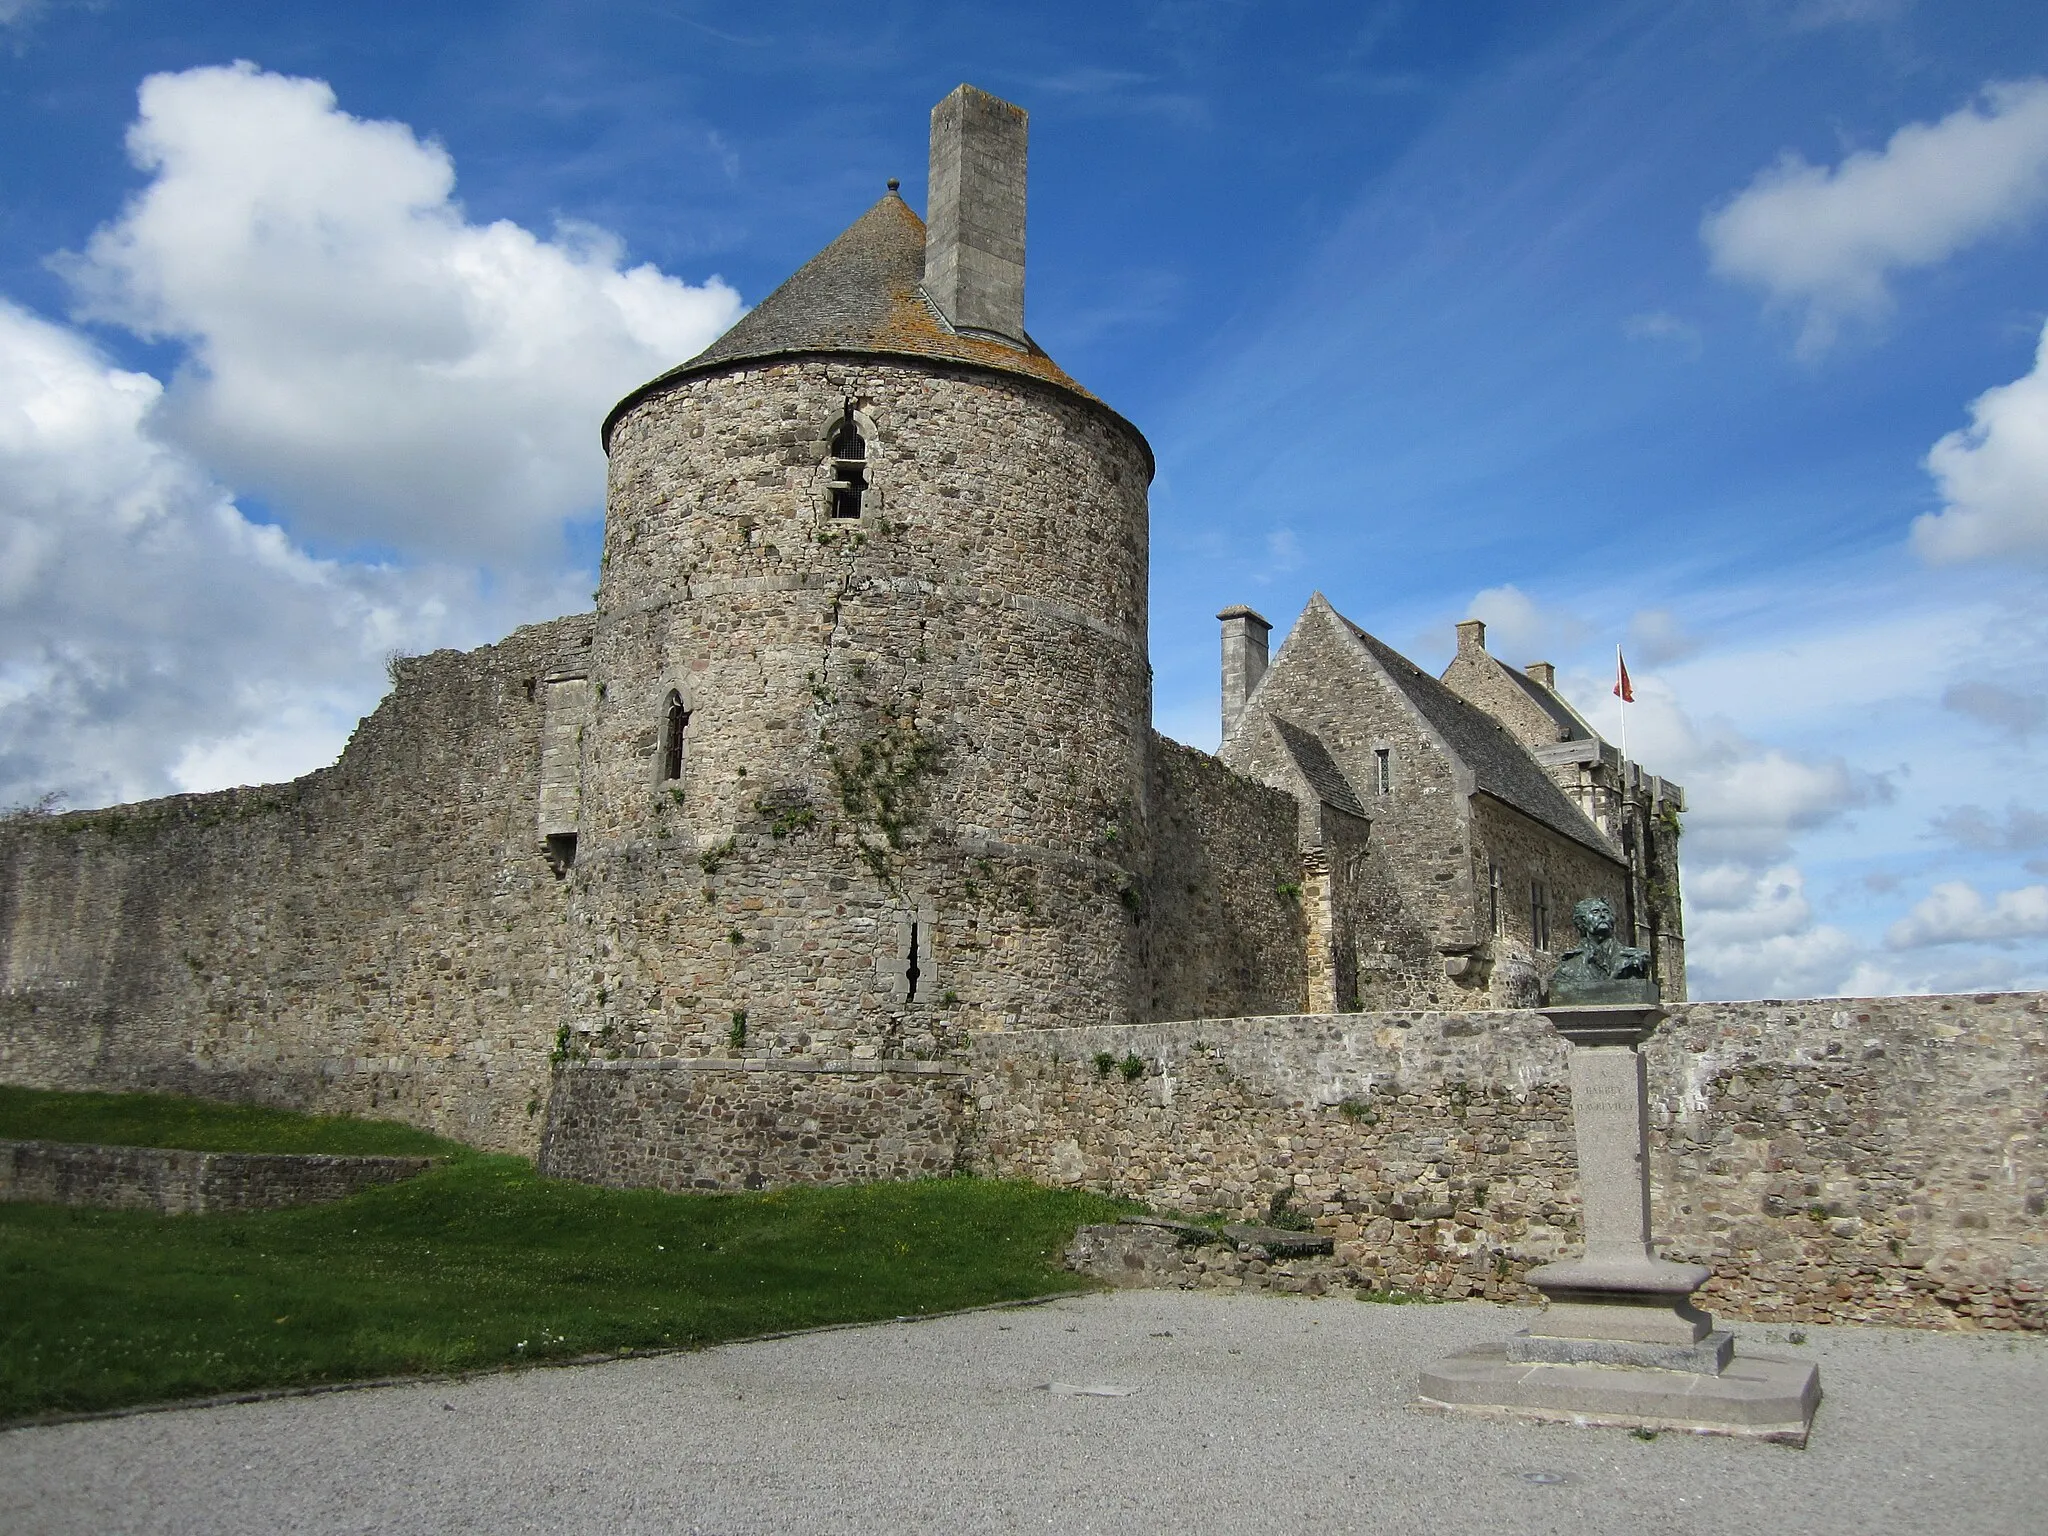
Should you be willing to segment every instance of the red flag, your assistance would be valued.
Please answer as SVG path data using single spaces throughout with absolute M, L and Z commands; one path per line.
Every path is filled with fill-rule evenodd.
M 1634 701 L 1631 683 L 1620 648 L 1617 647 L 1617 679 L 1612 692 L 1625 703 Z

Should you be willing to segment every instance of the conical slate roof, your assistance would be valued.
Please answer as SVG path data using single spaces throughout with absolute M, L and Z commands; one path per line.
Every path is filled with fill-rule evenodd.
M 631 393 L 614 408 L 603 427 L 607 447 L 614 422 L 637 401 L 679 379 L 739 362 L 823 352 L 906 356 L 960 362 L 1036 378 L 1100 404 L 1033 343 L 1025 350 L 952 331 L 920 290 L 924 266 L 925 225 L 893 190 L 703 352 Z

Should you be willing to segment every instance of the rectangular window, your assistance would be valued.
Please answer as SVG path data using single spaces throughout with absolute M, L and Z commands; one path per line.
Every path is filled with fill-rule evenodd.
M 1378 794 L 1383 796 L 1391 794 L 1391 748 L 1375 749 Z
M 1503 887 L 1503 875 L 1501 865 L 1497 860 L 1489 861 L 1489 931 L 1497 937 L 1503 933 L 1503 916 L 1501 900 Z
M 1547 890 L 1543 881 L 1531 881 L 1531 926 L 1533 947 L 1540 951 L 1548 951 L 1550 947 L 1550 934 Z

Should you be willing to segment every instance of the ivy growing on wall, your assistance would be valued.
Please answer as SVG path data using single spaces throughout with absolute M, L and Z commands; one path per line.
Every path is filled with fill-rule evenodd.
M 894 886 L 892 855 L 901 848 L 922 812 L 926 782 L 938 770 L 941 754 L 938 744 L 907 721 L 897 719 L 859 743 L 843 747 L 826 740 L 820 744 L 831 774 L 841 812 L 856 834 L 856 845 L 874 875 Z

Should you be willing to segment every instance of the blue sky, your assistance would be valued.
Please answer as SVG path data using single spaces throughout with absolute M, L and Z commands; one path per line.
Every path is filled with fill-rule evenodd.
M 1204 747 L 1216 740 L 1216 609 L 1247 600 L 1286 630 L 1312 590 L 1428 666 L 1447 661 L 1453 621 L 1477 613 L 1506 661 L 1554 660 L 1568 695 L 1617 735 L 1608 679 L 1618 641 L 1639 684 L 1630 747 L 1691 793 L 1686 863 L 1694 977 L 1704 996 L 2048 986 L 2048 623 L 2038 599 L 2048 548 L 2048 31 L 2035 4 L 1788 0 L 1626 4 L 565 5 L 296 7 L 0 1 L 0 614 L 0 804 L 62 789 L 77 805 L 292 775 L 329 760 L 382 690 L 387 652 L 484 643 L 513 625 L 587 605 L 602 478 L 596 424 L 623 390 L 694 351 L 869 206 L 892 174 L 921 208 L 929 106 L 967 79 L 1032 111 L 1028 324 L 1061 364 L 1146 430 L 1160 456 L 1153 500 L 1153 640 L 1160 728 Z

